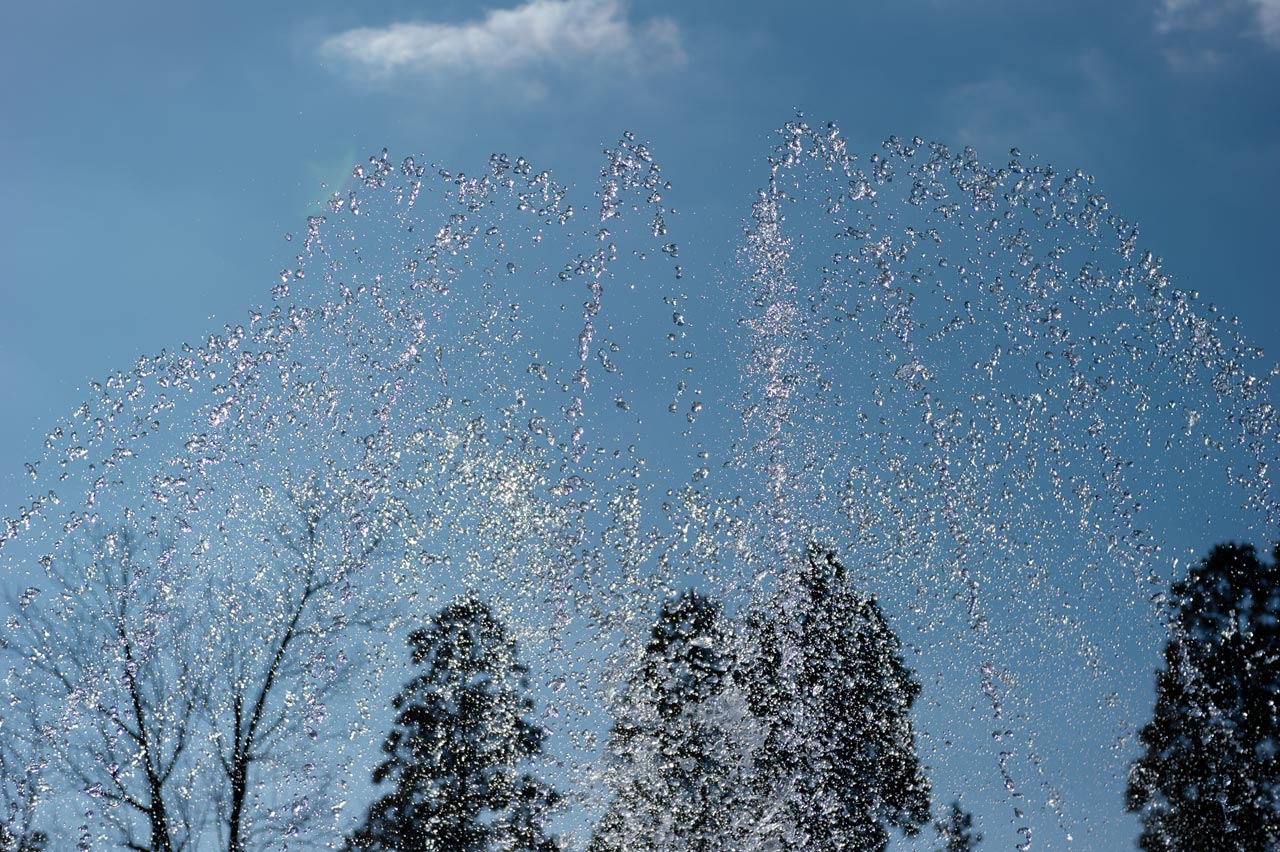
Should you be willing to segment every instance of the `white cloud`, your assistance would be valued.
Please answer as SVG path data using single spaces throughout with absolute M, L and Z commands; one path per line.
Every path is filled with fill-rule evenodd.
M 623 0 L 531 0 L 514 8 L 489 11 L 480 19 L 458 24 L 426 22 L 398 23 L 383 27 L 361 27 L 335 35 L 323 41 L 321 52 L 373 76 L 388 76 L 401 72 L 465 70 L 506 71 L 544 64 L 563 64 L 585 60 L 609 61 L 626 65 L 638 56 L 648 61 L 674 65 L 684 61 L 678 26 L 668 18 L 654 18 L 637 25 L 629 21 Z
M 1246 28 L 1272 47 L 1280 49 L 1280 0 L 1159 0 L 1155 21 L 1156 30 L 1163 35 L 1179 31 L 1205 31 L 1228 26 L 1233 21 L 1244 20 Z

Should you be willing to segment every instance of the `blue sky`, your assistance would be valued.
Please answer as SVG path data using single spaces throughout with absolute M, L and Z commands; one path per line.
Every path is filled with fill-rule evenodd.
M 996 162 L 1014 145 L 1047 161 L 1093 172 L 1116 210 L 1139 225 L 1174 277 L 1241 318 L 1246 337 L 1275 349 L 1274 199 L 1280 184 L 1280 6 L 1272 0 L 1160 0 L 1121 3 L 907 2 L 829 3 L 549 3 L 484 7 L 468 2 L 389 2 L 370 7 L 323 1 L 293 4 L 11 3 L 2 14 L 3 123 L 0 152 L 9 166 L 0 223 L 0 281 L 6 306 L 0 317 L 0 438 L 7 477 L 40 447 L 42 424 L 72 408 L 86 379 L 245 316 L 292 254 L 283 238 L 355 161 L 386 146 L 395 154 L 421 152 L 452 169 L 478 171 L 491 151 L 518 152 L 569 181 L 590 185 L 599 149 L 627 128 L 652 143 L 686 210 L 698 211 L 709 232 L 734 233 L 763 170 L 770 133 L 799 108 L 816 121 L 837 120 L 855 149 L 870 150 L 890 133 L 971 145 Z
M 1280 353 L 1273 229 L 1280 182 L 1280 2 L 1270 0 L 1032 3 L 1005 0 L 800 3 L 537 0 L 524 4 L 428 3 L 166 4 L 128 1 L 109 5 L 88 2 L 11 5 L 0 13 L 1 155 L 8 166 L 0 226 L 0 493 L 7 513 L 26 497 L 23 462 L 39 457 L 45 430 L 77 406 L 89 380 L 245 319 L 292 262 L 307 215 L 372 152 L 420 153 L 449 171 L 481 172 L 492 151 L 524 156 L 591 196 L 603 149 L 629 129 L 648 142 L 671 182 L 685 241 L 727 259 L 766 172 L 773 131 L 800 110 L 815 122 L 837 121 L 856 151 L 874 152 L 890 133 L 975 147 L 983 159 L 1000 163 L 1016 145 L 1026 156 L 1093 173 L 1115 212 L 1136 223 L 1177 283 L 1239 318 L 1243 337 Z M 1112 819 L 1110 839 L 1125 838 L 1130 825 Z

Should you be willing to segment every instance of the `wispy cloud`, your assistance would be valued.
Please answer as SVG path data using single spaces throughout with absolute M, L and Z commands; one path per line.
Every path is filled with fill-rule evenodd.
M 362 27 L 331 36 L 321 44 L 322 53 L 365 75 L 387 77 L 406 72 L 470 71 L 510 71 L 542 65 L 563 65 L 586 60 L 632 67 L 636 58 L 670 65 L 684 62 L 679 28 L 670 18 L 654 18 L 634 24 L 629 18 L 624 0 L 531 0 L 513 8 L 488 11 L 482 18 L 462 23 L 414 22 L 396 23 L 383 27 Z
M 973 147 L 982 158 L 992 162 L 999 161 L 1013 147 L 1052 158 L 1081 159 L 1069 116 L 1062 109 L 1062 102 L 1017 76 L 1000 75 L 950 88 L 943 97 L 940 118 L 948 129 L 949 137 L 959 143 Z
M 1250 0 L 1256 9 L 1260 33 L 1263 37 L 1272 47 L 1280 48 L 1280 0 Z
M 1245 29 L 1260 38 L 1272 48 L 1280 49 L 1280 0 L 1159 0 L 1156 12 L 1155 23 L 1156 30 L 1163 34 L 1191 31 L 1202 32 L 1230 27 L 1237 22 L 1242 22 Z

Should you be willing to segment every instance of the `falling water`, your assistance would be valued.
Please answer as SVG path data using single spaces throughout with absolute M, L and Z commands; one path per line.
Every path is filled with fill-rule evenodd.
M 921 756 L 940 800 L 963 793 L 976 807 L 992 848 L 1089 849 L 1105 813 L 1117 813 L 1136 726 L 1148 715 L 1162 592 L 1194 555 L 1225 534 L 1267 543 L 1279 520 L 1268 471 L 1278 452 L 1268 364 L 1216 309 L 1176 283 L 1084 172 L 1056 170 L 1014 151 L 999 165 L 937 143 L 891 138 L 876 152 L 852 154 L 837 128 L 794 121 L 780 131 L 736 247 L 699 256 L 681 240 L 678 183 L 630 133 L 605 152 L 597 188 L 568 187 L 525 159 L 496 155 L 474 175 L 387 153 L 371 157 L 288 245 L 296 253 L 246 321 L 107 375 L 72 416 L 49 431 L 46 456 L 29 466 L 32 499 L 4 522 L 6 566 L 52 633 L 94 648 L 105 612 L 135 621 L 149 641 L 136 666 L 175 642 L 187 668 L 164 673 L 221 688 L 269 663 L 270 637 L 293 608 L 302 571 L 319 571 L 269 763 L 249 804 L 260 829 L 275 838 L 333 837 L 349 828 L 371 797 L 367 776 L 389 719 L 387 702 L 405 676 L 402 636 L 461 590 L 477 588 L 496 602 L 532 668 L 557 784 L 570 794 L 562 821 L 580 836 L 601 806 L 597 770 L 608 713 L 662 599 L 689 586 L 718 596 L 729 613 L 792 581 L 788 568 L 811 542 L 833 548 L 890 615 L 924 690 L 915 711 Z M 89 749 L 75 761 L 88 778 L 114 758 L 86 732 L 115 657 L 104 647 L 52 693 L 11 669 L 5 725 L 36 717 L 53 749 Z M 49 784 L 48 806 L 75 815 L 91 848 L 113 803 L 97 791 Z M 145 556 L 116 599 L 103 595 L 91 549 L 105 535 Z M 200 798 L 204 755 L 185 764 L 184 796 Z M 165 698 L 168 715 L 184 713 L 180 688 Z

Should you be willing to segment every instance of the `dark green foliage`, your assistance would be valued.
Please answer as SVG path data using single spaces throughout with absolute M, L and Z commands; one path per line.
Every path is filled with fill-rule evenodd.
M 949 805 L 944 814 L 934 822 L 934 827 L 943 844 L 939 852 L 972 852 L 983 839 L 982 833 L 974 833 L 972 815 L 961 807 L 958 801 Z
M 663 721 L 671 721 L 684 714 L 690 705 L 705 703 L 723 691 L 733 665 L 731 633 L 722 618 L 719 605 L 711 599 L 691 590 L 666 602 L 652 629 L 646 648 L 638 686 L 646 695 Z
M 1261 561 L 1251 546 L 1219 545 L 1190 572 L 1186 580 L 1173 586 L 1176 609 L 1164 654 L 1165 668 L 1157 674 L 1155 716 L 1138 735 L 1145 751 L 1132 766 L 1127 793 L 1127 808 L 1140 814 L 1143 827 L 1138 846 L 1147 852 L 1273 852 L 1280 847 L 1280 715 L 1276 703 L 1280 693 L 1280 574 L 1277 563 Z
M 745 756 L 740 742 L 746 710 L 732 678 L 732 634 L 716 602 L 691 590 L 666 602 L 653 626 L 639 667 L 631 679 L 623 710 L 613 728 L 608 751 L 611 766 L 607 782 L 615 796 L 593 838 L 589 852 L 689 851 L 708 852 L 741 848 L 734 827 L 741 824 L 747 791 L 740 778 Z
M 748 626 L 755 650 L 738 673 L 754 714 L 763 722 L 767 734 L 755 762 L 756 783 L 769 833 L 782 838 L 783 847 L 801 852 L 884 852 L 893 827 L 913 836 L 929 821 L 930 788 L 916 753 L 910 710 L 921 688 L 902 660 L 900 643 L 874 599 L 856 590 L 844 567 L 831 552 L 811 549 L 788 588 L 776 599 L 752 613 Z
M 526 667 L 518 662 L 515 645 L 484 603 L 473 595 L 459 598 L 443 609 L 428 627 L 409 634 L 413 663 L 422 669 L 394 698 L 395 726 L 382 747 L 386 758 L 373 772 L 374 783 L 392 785 L 392 792 L 372 804 L 365 821 L 348 842 L 349 849 L 411 852 L 556 852 L 558 844 L 544 833 L 544 821 L 557 795 L 529 772 L 530 760 L 541 752 L 544 732 L 527 717 L 532 711 Z

